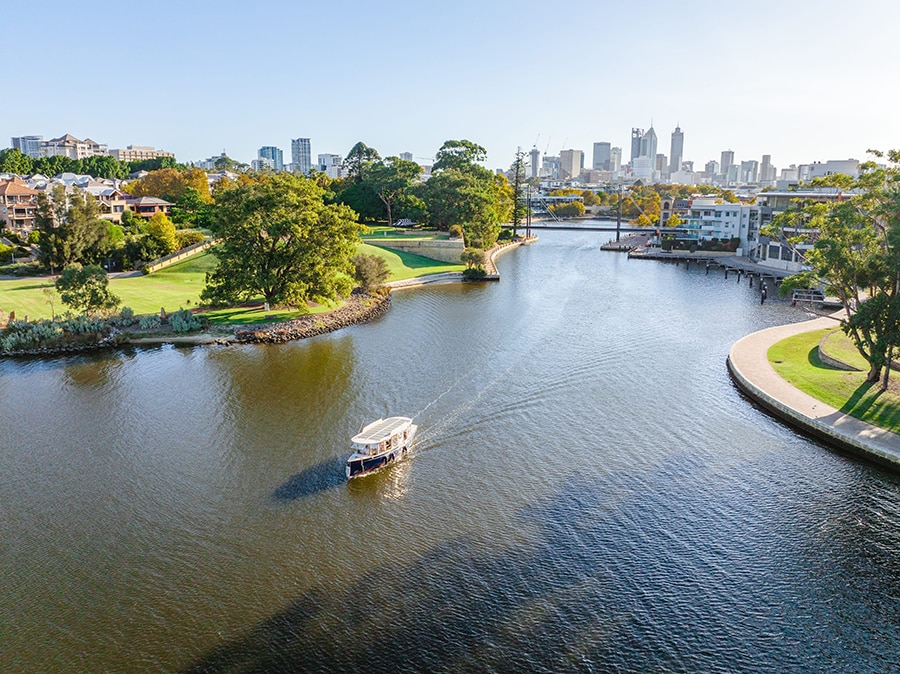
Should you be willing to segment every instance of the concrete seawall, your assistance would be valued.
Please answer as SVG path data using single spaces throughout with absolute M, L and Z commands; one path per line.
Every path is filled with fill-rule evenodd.
M 435 240 L 405 240 L 392 239 L 381 242 L 374 238 L 365 239 L 365 243 L 379 247 L 414 254 L 452 264 L 460 264 L 462 255 L 464 251 L 463 239 Z
M 872 425 L 842 412 L 810 396 L 791 385 L 776 372 L 769 361 L 767 353 L 770 346 L 788 337 L 802 333 L 836 326 L 835 319 L 826 317 L 800 323 L 766 329 L 746 336 L 733 345 L 727 359 L 728 369 L 737 386 L 750 398 L 773 415 L 833 446 L 900 471 L 900 435 Z

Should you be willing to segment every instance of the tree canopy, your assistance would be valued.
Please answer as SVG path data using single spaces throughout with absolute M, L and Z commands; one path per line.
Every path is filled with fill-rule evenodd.
M 67 195 L 64 186 L 55 185 L 49 198 L 44 192 L 37 195 L 37 207 L 35 211 L 35 226 L 39 233 L 38 244 L 41 261 L 52 270 L 65 267 L 71 264 L 95 260 L 97 256 L 97 248 L 107 235 L 108 224 L 99 218 L 99 209 L 94 197 L 79 190 L 74 190 L 71 195 Z
M 216 305 L 228 305 L 262 296 L 267 304 L 304 306 L 308 301 L 332 301 L 351 292 L 354 268 L 352 262 L 362 225 L 356 223 L 356 213 L 344 205 L 324 203 L 324 190 L 311 179 L 283 173 L 261 175 L 246 183 L 235 185 L 218 192 L 214 215 L 220 240 L 214 251 L 219 262 L 217 268 L 207 275 L 207 285 L 202 294 L 204 299 Z

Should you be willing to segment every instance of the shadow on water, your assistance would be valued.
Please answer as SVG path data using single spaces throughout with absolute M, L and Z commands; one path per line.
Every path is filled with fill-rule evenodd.
M 642 671 L 792 671 L 827 662 L 847 670 L 882 671 L 896 653 L 894 640 L 900 636 L 900 604 L 890 605 L 862 592 L 854 600 L 858 632 L 852 640 L 838 638 L 843 623 L 831 619 L 831 608 L 815 593 L 797 592 L 805 573 L 821 574 L 845 556 L 836 540 L 859 535 L 854 517 L 847 520 L 853 531 L 832 530 L 818 554 L 809 557 L 785 544 L 776 556 L 768 552 L 775 533 L 791 540 L 799 512 L 789 514 L 777 503 L 766 513 L 746 512 L 767 517 L 766 526 L 748 530 L 746 517 L 709 518 L 702 475 L 676 467 L 644 480 L 627 474 L 575 483 L 518 513 L 522 530 L 530 535 L 503 549 L 478 538 L 460 537 L 441 542 L 406 564 L 383 563 L 347 585 L 342 592 L 315 586 L 245 635 L 213 648 L 183 671 L 206 674 L 239 672 Z M 874 553 L 863 567 L 849 559 L 834 582 L 879 576 L 872 586 L 900 592 L 900 558 L 891 546 L 862 544 Z M 641 498 L 607 499 L 622 480 L 639 482 Z M 766 594 L 771 610 L 747 615 L 746 604 L 757 593 Z M 697 545 L 718 549 L 715 565 L 694 559 Z M 817 640 L 804 639 L 804 620 L 821 627 Z M 726 549 L 721 540 L 742 539 L 742 545 Z
M 347 480 L 345 476 L 346 459 L 341 457 L 333 457 L 305 469 L 290 478 L 273 492 L 272 499 L 278 502 L 288 502 L 311 496 L 345 484 Z

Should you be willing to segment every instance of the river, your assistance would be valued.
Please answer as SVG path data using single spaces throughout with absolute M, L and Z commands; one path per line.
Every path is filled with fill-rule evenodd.
M 546 231 L 538 243 L 499 258 L 500 283 L 437 286 L 395 292 L 391 311 L 375 322 L 288 345 L 137 349 L 47 360 L 0 361 L 0 670 L 14 672 L 529 671 L 702 671 L 707 672 L 898 671 L 900 661 L 900 478 L 887 470 L 832 451 L 757 410 L 731 383 L 724 362 L 731 344 L 750 331 L 805 318 L 774 294 L 760 306 L 758 289 L 721 272 L 639 260 L 599 250 L 609 234 Z M 351 435 L 368 419 L 397 414 L 414 415 L 421 428 L 411 458 L 387 471 L 347 484 L 342 473 Z

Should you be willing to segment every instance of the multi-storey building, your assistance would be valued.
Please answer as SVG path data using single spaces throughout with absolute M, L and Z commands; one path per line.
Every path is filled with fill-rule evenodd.
M 648 157 L 655 161 L 657 150 L 658 140 L 655 131 L 651 124 L 651 126 L 642 137 L 640 141 L 640 151 L 639 156 L 644 157 Z
M 308 174 L 312 168 L 311 157 L 311 144 L 309 138 L 299 138 L 291 140 L 292 163 L 294 166 L 294 170 L 304 174 Z
M 718 198 L 704 197 L 692 199 L 689 207 L 683 217 L 684 222 L 676 228 L 676 239 L 696 242 L 717 240 L 726 243 L 735 240 L 739 241 L 738 246 L 743 253 L 756 240 L 760 224 L 760 207 L 756 205 L 749 205 L 738 203 L 727 203 Z
M 65 156 L 74 160 L 78 160 L 93 156 L 104 156 L 109 155 L 108 146 L 104 144 L 100 144 L 89 138 L 81 141 L 68 133 L 63 136 L 42 142 L 39 151 L 39 157 L 58 156 Z
M 641 142 L 644 135 L 644 129 L 634 127 L 631 132 L 631 140 L 630 161 L 632 161 L 641 155 Z
M 726 150 L 721 153 L 720 170 L 721 174 L 727 177 L 729 169 L 734 163 L 734 152 L 731 150 Z
M 152 147 L 146 146 L 142 146 L 128 145 L 125 149 L 111 149 L 108 154 L 118 161 L 123 162 L 130 162 L 143 161 L 165 157 L 169 157 L 174 159 L 174 154 L 163 150 L 158 150 Z
M 540 176 L 540 152 L 537 147 L 533 147 L 529 154 L 530 156 L 530 177 L 535 178 Z
M 28 156 L 36 159 L 40 157 L 40 148 L 43 141 L 43 136 L 33 135 L 31 136 L 11 137 L 11 147 L 18 150 Z
M 594 142 L 593 147 L 592 168 L 595 170 L 600 170 L 607 171 L 611 170 L 610 164 L 611 144 L 608 142 Z
M 282 150 L 274 146 L 263 146 L 258 151 L 258 159 L 262 160 L 265 159 L 270 161 L 270 167 L 276 171 L 281 171 L 284 169 L 283 154 Z
M 0 181 L 0 218 L 4 227 L 20 234 L 26 234 L 33 229 L 35 210 L 37 205 L 36 200 L 39 191 L 31 188 L 21 179 L 16 176 L 8 180 Z
M 560 172 L 559 177 L 564 180 L 578 178 L 584 165 L 584 152 L 580 150 L 569 149 L 560 151 Z
M 622 159 L 622 148 L 618 147 L 613 147 L 610 151 L 610 170 L 613 172 L 617 172 L 621 169 Z
M 684 135 L 679 126 L 677 125 L 675 130 L 671 133 L 670 159 L 669 172 L 674 173 L 681 170 L 681 165 L 683 158 L 683 149 Z

